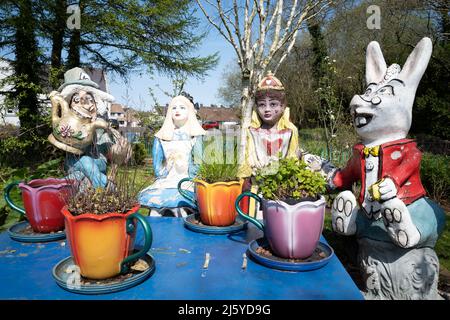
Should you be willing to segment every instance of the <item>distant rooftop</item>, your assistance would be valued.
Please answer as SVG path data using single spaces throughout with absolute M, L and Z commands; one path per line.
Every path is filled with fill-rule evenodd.
M 204 121 L 208 121 L 229 122 L 240 122 L 239 115 L 239 110 L 235 108 L 215 107 L 206 107 L 204 106 L 199 108 L 198 113 L 199 117 Z
M 122 105 L 120 104 L 114 103 L 112 104 L 111 105 L 111 111 L 109 112 L 114 113 L 124 113 L 124 109 Z
M 98 84 L 99 86 L 101 91 L 107 92 L 106 72 L 102 69 L 95 68 L 89 67 L 82 67 L 83 70 L 90 76 L 91 80 Z

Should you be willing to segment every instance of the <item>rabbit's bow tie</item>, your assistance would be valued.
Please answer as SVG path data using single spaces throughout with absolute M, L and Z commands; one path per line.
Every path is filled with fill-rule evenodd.
M 372 147 L 364 147 L 363 152 L 366 158 L 367 156 L 368 158 L 369 154 L 375 157 L 378 157 L 380 148 L 380 146 L 376 146 Z

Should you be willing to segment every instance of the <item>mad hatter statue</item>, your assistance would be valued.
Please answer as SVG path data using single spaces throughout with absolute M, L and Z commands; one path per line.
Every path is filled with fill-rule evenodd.
M 354 146 L 353 155 L 345 168 L 336 171 L 330 182 L 331 187 L 348 190 L 338 194 L 332 205 L 332 226 L 336 232 L 346 235 L 356 235 L 359 246 L 358 258 L 366 280 L 366 299 L 439 299 L 437 288 L 439 269 L 439 261 L 433 248 L 445 225 L 445 214 L 439 206 L 428 198 L 420 180 L 420 170 L 421 154 L 414 140 L 406 138 L 411 125 L 412 109 L 416 90 L 429 62 L 432 50 L 432 44 L 430 38 L 424 38 L 417 45 L 408 58 L 402 70 L 397 63 L 387 67 L 378 42 L 372 42 L 368 45 L 366 55 L 366 76 L 367 88 L 364 94 L 354 96 L 350 104 L 356 130 L 362 143 Z M 357 199 L 349 189 L 355 181 L 361 181 L 361 191 Z
M 168 107 L 165 119 L 161 128 L 155 135 L 152 151 L 154 172 L 157 179 L 153 184 L 142 190 L 139 196 L 139 201 L 142 206 L 152 209 L 151 215 L 158 216 L 162 215 L 177 216 L 187 216 L 186 209 L 196 209 L 196 205 L 182 197 L 177 188 L 179 180 L 189 177 L 192 178 L 196 175 L 198 169 L 198 165 L 202 157 L 202 136 L 207 133 L 201 126 L 196 117 L 196 111 L 192 102 L 184 96 L 176 96 L 171 101 Z M 189 188 L 184 188 L 194 196 L 192 184 Z
M 108 159 L 115 165 L 128 161 L 131 155 L 131 147 L 125 138 L 124 138 L 103 119 L 107 115 L 107 110 L 114 97 L 100 90 L 98 84 L 92 81 L 86 72 L 80 68 L 74 68 L 67 71 L 64 75 L 64 82 L 58 90 L 49 94 L 52 106 L 52 118 L 53 132 L 49 136 L 49 141 L 57 147 L 68 152 L 65 164 L 68 174 L 67 178 L 82 181 L 83 184 L 92 186 L 95 188 L 107 186 L 108 181 L 106 173 Z

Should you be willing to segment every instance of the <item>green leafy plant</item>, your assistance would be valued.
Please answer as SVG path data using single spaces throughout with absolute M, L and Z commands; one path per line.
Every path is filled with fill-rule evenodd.
M 304 162 L 295 158 L 286 158 L 272 162 L 267 166 L 257 170 L 255 178 L 261 193 L 266 200 L 280 200 L 284 201 L 289 199 L 300 200 L 304 198 L 312 198 L 316 199 L 319 195 L 325 192 L 326 181 L 319 173 L 310 171 Z

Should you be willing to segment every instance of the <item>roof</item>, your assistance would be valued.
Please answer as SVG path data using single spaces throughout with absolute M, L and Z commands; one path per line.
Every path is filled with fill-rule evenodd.
M 125 113 L 126 120 L 129 122 L 140 122 L 137 111 L 131 108 L 126 108 Z
M 235 108 L 213 107 L 201 107 L 198 111 L 199 118 L 203 121 L 208 121 L 229 122 L 233 121 L 235 122 L 240 122 L 239 115 L 239 109 Z
M 91 80 L 98 84 L 101 91 L 107 92 L 106 83 L 106 73 L 104 70 L 96 68 L 88 67 L 82 67 L 83 70 L 90 76 Z
M 111 103 L 111 108 L 110 112 L 113 113 L 124 113 L 124 110 L 122 105 L 121 104 L 113 103 L 112 105 Z

